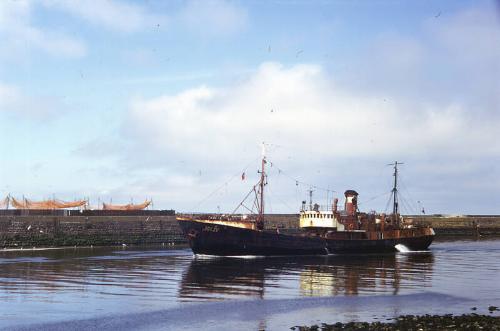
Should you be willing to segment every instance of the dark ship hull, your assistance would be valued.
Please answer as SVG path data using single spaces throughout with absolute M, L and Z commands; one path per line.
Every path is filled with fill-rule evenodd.
M 387 239 L 371 239 L 361 238 L 367 234 L 359 232 L 338 232 L 331 238 L 316 236 L 306 233 L 298 235 L 291 235 L 262 231 L 188 219 L 179 219 L 178 222 L 183 232 L 188 239 L 191 248 L 195 254 L 201 254 L 223 256 L 275 256 L 298 255 L 320 255 L 354 253 L 370 253 L 393 252 L 397 251 L 396 245 L 401 244 L 412 250 L 426 250 L 433 241 L 434 234 L 431 228 L 419 228 L 388 231 L 376 234 Z

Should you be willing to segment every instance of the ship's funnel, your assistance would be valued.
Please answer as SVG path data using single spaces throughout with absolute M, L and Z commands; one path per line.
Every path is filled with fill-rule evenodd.
M 345 202 L 345 209 L 346 213 L 350 216 L 354 216 L 357 210 L 357 198 L 358 194 L 356 191 L 352 190 L 346 190 L 344 194 L 346 199 Z

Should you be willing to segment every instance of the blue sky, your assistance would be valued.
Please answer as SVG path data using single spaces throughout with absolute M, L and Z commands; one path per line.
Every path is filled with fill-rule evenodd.
M 315 197 L 322 203 L 350 188 L 358 190 L 363 209 L 385 210 L 392 178 L 389 162 L 403 161 L 402 174 L 407 212 L 415 212 L 423 205 L 429 213 L 477 214 L 498 213 L 500 186 L 498 134 L 500 127 L 500 15 L 496 1 L 71 1 L 51 0 L 27 1 L 0 1 L 0 148 L 4 151 L 0 165 L 0 194 L 41 199 L 54 196 L 69 200 L 87 196 L 94 205 L 99 201 L 119 203 L 153 198 L 155 208 L 172 208 L 183 211 L 231 210 L 256 180 L 261 141 L 270 143 L 269 212 L 296 212 L 311 186 L 315 187 Z M 248 175 L 244 182 L 233 177 L 244 170 Z

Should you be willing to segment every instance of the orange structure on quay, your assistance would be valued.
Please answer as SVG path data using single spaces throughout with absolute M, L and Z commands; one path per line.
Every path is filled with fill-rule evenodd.
M 19 200 L 9 195 L 7 197 L 0 201 L 0 209 L 8 209 L 12 207 L 16 209 L 31 210 L 44 210 L 67 209 L 71 208 L 90 209 L 88 200 L 85 199 L 72 201 L 65 201 L 57 199 L 50 199 L 38 201 L 31 200 L 24 197 Z M 98 208 L 96 209 L 109 210 L 121 210 L 126 211 L 143 210 L 150 206 L 153 200 L 145 200 L 143 203 L 137 204 L 132 203 L 119 205 L 120 204 L 112 204 L 102 203 L 102 208 Z

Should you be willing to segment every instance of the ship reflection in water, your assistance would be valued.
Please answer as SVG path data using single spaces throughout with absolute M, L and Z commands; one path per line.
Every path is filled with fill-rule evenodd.
M 430 287 L 434 261 L 432 252 L 418 252 L 420 253 L 375 255 L 345 255 L 321 257 L 282 257 L 249 259 L 235 258 L 194 258 L 183 276 L 179 292 L 179 300 L 184 301 L 215 300 L 243 297 L 264 299 L 303 296 L 327 296 L 385 294 L 392 295 L 417 292 L 426 287 Z
M 425 287 L 430 281 L 434 259 L 432 253 L 428 252 L 413 254 L 395 254 L 380 256 L 338 256 L 330 263 L 317 266 L 301 273 L 300 286 L 302 296 L 357 295 L 364 294 L 385 293 L 398 294 L 401 288 L 409 285 L 404 281 L 418 282 L 420 287 Z

